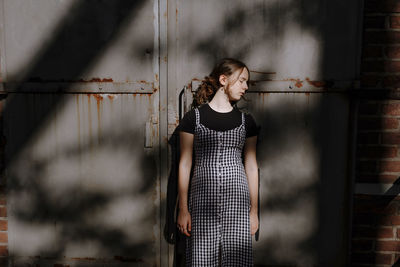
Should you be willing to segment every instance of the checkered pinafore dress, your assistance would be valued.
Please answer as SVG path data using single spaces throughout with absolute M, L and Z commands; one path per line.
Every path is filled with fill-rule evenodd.
M 187 266 L 196 267 L 203 267 L 224 266 L 231 267 L 235 266 L 242 267 L 253 266 L 253 256 L 249 217 L 250 205 L 250 198 L 247 178 L 242 161 L 242 151 L 246 137 L 245 121 L 243 112 L 241 125 L 233 129 L 225 131 L 219 131 L 213 130 L 201 124 L 199 110 L 195 108 L 196 124 L 194 136 L 195 163 L 191 183 L 188 208 L 192 218 L 191 235 L 186 242 L 186 260 Z

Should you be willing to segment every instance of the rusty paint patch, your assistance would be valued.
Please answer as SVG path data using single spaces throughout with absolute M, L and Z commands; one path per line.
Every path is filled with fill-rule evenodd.
M 150 84 L 152 83 L 145 80 L 139 80 L 138 83 Z
M 109 94 L 107 94 L 108 99 L 112 100 L 111 101 L 115 99 L 115 95 Z
M 91 147 L 92 144 L 92 128 L 91 111 L 91 94 L 87 94 L 88 100 L 88 117 L 89 135 L 90 141 L 89 143 Z
M 27 79 L 27 82 L 38 83 L 55 83 L 74 82 L 82 82 L 86 83 L 95 82 L 113 82 L 113 79 L 111 78 L 101 78 L 95 77 L 89 80 L 84 80 L 86 79 L 81 78 L 77 80 L 65 79 L 44 79 L 40 77 L 31 77 Z
M 326 82 L 322 81 L 314 81 L 310 80 L 307 76 L 306 79 L 307 83 L 315 87 L 324 87 L 326 84 Z
M 298 88 L 301 88 L 303 85 L 303 81 L 302 81 L 299 79 L 295 79 L 291 78 L 293 79 L 286 79 L 289 81 L 295 82 L 295 86 Z
M 98 103 L 103 100 L 103 96 L 100 94 L 90 94 L 88 95 L 93 95 L 94 99 L 95 97 Z

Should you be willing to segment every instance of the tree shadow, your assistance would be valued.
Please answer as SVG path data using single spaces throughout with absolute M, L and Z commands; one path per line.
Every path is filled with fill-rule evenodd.
M 342 266 L 348 262 L 351 185 L 348 162 L 351 160 L 350 125 L 352 98 L 351 92 L 341 86 L 340 82 L 347 80 L 357 80 L 358 52 L 358 36 L 354 34 L 354 40 L 337 38 L 339 32 L 357 33 L 359 6 L 355 3 L 344 8 L 343 2 L 293 1 L 264 2 L 237 7 L 234 2 L 224 14 L 219 16 L 221 23 L 211 30 L 207 29 L 197 35 L 202 36 L 202 41 L 197 42 L 192 30 L 182 31 L 180 42 L 188 41 L 188 55 L 204 59 L 205 64 L 211 67 L 216 60 L 222 57 L 234 57 L 249 63 L 251 76 L 261 72 L 273 73 L 283 60 L 277 53 L 291 31 L 285 31 L 284 20 L 290 21 L 296 30 L 305 32 L 314 37 L 321 52 L 311 72 L 319 80 L 315 82 L 322 91 L 312 89 L 303 91 L 302 86 L 308 85 L 305 77 L 289 77 L 290 73 L 278 73 L 274 76 L 263 77 L 266 81 L 286 79 L 301 80 L 301 87 L 294 87 L 293 92 L 275 90 L 263 90 L 263 80 L 252 79 L 252 89 L 248 93 L 249 102 L 242 105 L 251 112 L 262 127 L 258 148 L 262 188 L 261 215 L 260 243 L 255 243 L 259 266 L 290 265 Z M 258 60 L 254 54 L 261 45 L 272 47 L 270 51 L 264 51 L 269 57 L 267 62 Z M 297 159 L 292 159 L 298 168 L 291 170 L 290 151 L 297 152 L 303 148 L 310 149 Z M 294 57 L 305 58 L 304 51 L 297 51 L 292 53 Z M 190 23 L 195 24 L 200 18 L 194 17 L 184 25 L 190 29 Z M 340 55 L 336 52 L 350 45 L 351 49 Z M 338 24 L 335 18 L 338 13 L 343 14 L 343 19 Z M 291 234 L 284 234 L 287 228 L 292 229 Z M 196 75 L 186 71 L 182 76 Z M 292 243 L 294 233 L 300 236 Z M 294 64 L 303 65 L 301 61 L 293 60 Z M 308 232 L 302 238 L 300 233 L 304 230 Z M 302 166 L 301 160 L 311 160 Z M 253 18 L 262 18 L 255 23 Z M 198 14 L 203 14 L 203 10 L 197 10 Z M 252 66 L 252 62 L 257 62 L 256 67 Z M 279 228 L 286 224 L 285 230 Z M 264 55 L 260 54 L 260 58 L 265 59 Z M 311 217 L 306 214 L 311 210 Z M 279 105 L 277 99 L 283 100 Z M 309 172 L 303 171 L 310 167 Z M 349 21 L 353 21 L 349 28 Z
M 48 147 L 47 156 L 37 157 L 39 153 L 32 153 L 32 148 L 38 141 L 48 146 L 44 133 L 48 132 L 52 123 L 68 123 L 68 120 L 57 118 L 75 97 L 82 98 L 87 95 L 71 93 L 69 86 L 73 86 L 74 82 L 81 82 L 86 72 L 91 69 L 113 41 L 123 34 L 127 24 L 140 13 L 146 1 L 108 1 L 90 0 L 75 2 L 58 24 L 48 41 L 24 68 L 7 76 L 10 92 L 2 98 L 1 124 L 6 153 L 2 168 L 2 184 L 7 187 L 9 231 L 10 265 L 17 266 L 27 264 L 34 266 L 65 262 L 78 266 L 96 265 L 102 261 L 123 266 L 135 263 L 148 266 L 155 264 L 154 245 L 157 239 L 154 233 L 144 237 L 157 221 L 158 212 L 156 206 L 148 207 L 140 206 L 155 197 L 157 173 L 157 156 L 152 149 L 144 149 L 140 141 L 143 137 L 142 125 L 125 124 L 118 126 L 118 130 L 100 125 L 100 108 L 104 105 L 112 106 L 112 98 L 128 99 L 129 95 L 117 94 L 97 104 L 99 121 L 95 130 L 90 128 L 97 123 L 89 121 L 90 127 L 83 121 L 91 118 L 90 94 L 87 104 L 77 103 L 78 117 L 73 128 L 61 125 L 55 127 L 65 132 L 59 135 L 69 137 L 68 133 L 81 130 L 76 141 L 68 144 L 62 140 L 59 147 Z M 64 83 L 68 86 L 60 92 L 56 86 L 41 94 L 26 88 L 26 83 L 35 83 L 38 88 L 50 83 Z M 128 156 L 126 167 L 103 173 L 108 168 L 122 167 L 112 160 L 119 154 Z M 76 173 L 65 167 L 59 180 L 60 172 L 48 173 L 58 164 L 66 164 L 83 172 Z M 84 135 L 84 131 L 96 131 L 97 140 L 93 140 Z M 139 106 L 147 96 L 132 96 Z M 127 115 L 114 112 L 113 119 L 118 120 Z M 86 108 L 80 116 L 79 105 Z M 69 258 L 67 254 L 80 256 Z M 83 124 L 86 129 L 77 129 Z M 145 50 L 147 55 L 153 52 Z M 95 161 L 100 155 L 100 162 Z M 131 181 L 139 181 L 136 185 Z M 90 180 L 86 175 L 93 176 Z

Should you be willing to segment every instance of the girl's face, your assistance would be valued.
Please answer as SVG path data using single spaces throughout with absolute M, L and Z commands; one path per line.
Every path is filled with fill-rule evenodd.
M 249 78 L 249 74 L 247 68 L 242 68 L 244 69 L 239 69 L 237 70 L 228 77 L 228 89 L 227 93 L 230 101 L 238 101 L 245 93 L 248 88 L 248 87 L 247 83 Z

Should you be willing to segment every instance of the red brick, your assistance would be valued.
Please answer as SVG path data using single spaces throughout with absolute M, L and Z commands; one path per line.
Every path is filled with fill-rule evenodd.
M 396 31 L 367 31 L 365 32 L 364 33 L 364 45 L 371 44 L 386 44 L 384 45 L 391 44 L 396 44 L 400 43 L 400 32 Z
M 6 220 L 0 220 L 0 231 L 7 231 L 8 229 L 8 221 Z
M 381 119 L 382 123 L 382 128 L 386 130 L 391 129 L 395 129 L 399 128 L 399 119 L 395 118 L 383 118 L 385 119 Z
M 359 104 L 358 111 L 359 115 L 375 115 L 379 113 L 380 111 L 380 103 L 372 103 L 364 102 Z
M 356 182 L 373 183 L 393 183 L 398 179 L 398 175 L 380 174 L 357 174 L 356 177 Z
M 375 250 L 378 251 L 398 251 L 400 248 L 400 241 L 376 241 L 376 246 Z
M 400 161 L 380 161 L 379 167 L 379 171 L 384 172 L 400 172 Z
M 383 29 L 385 28 L 385 24 L 386 16 L 385 16 L 379 15 L 381 16 L 365 16 L 364 19 L 364 28 L 367 29 Z
M 385 76 L 383 79 L 383 86 L 386 88 L 390 87 L 392 88 L 396 88 L 400 87 L 400 76 L 398 75 L 388 75 L 390 76 Z
M 386 56 L 391 59 L 399 59 L 400 57 L 400 46 L 394 46 L 393 45 L 385 47 L 384 51 Z
M 392 254 L 374 253 L 352 253 L 351 258 L 352 263 L 368 264 L 391 264 L 392 256 Z M 355 267 L 355 265 L 353 264 L 350 266 Z M 361 266 L 366 266 L 364 265 L 363 265 Z
M 396 145 L 400 144 L 400 133 L 382 133 L 382 144 L 394 144 Z
M 358 147 L 357 152 L 357 157 L 362 158 L 392 158 L 397 157 L 397 147 L 393 146 L 390 147 L 386 146 L 369 146 L 367 147 Z
M 4 196 L 0 196 L 0 205 L 6 205 L 7 201 L 6 202 L 6 197 Z
M 373 227 L 363 226 L 353 227 L 353 238 L 372 239 L 376 239 L 393 238 L 393 228 L 391 227 L 378 227 L 380 228 Z
M 372 160 L 364 160 L 362 161 L 357 161 L 356 166 L 357 171 L 364 172 L 375 172 L 377 169 L 377 162 Z
M 380 130 L 397 129 L 399 126 L 399 120 L 396 118 L 380 118 L 382 117 L 374 118 L 369 118 L 362 117 L 357 120 L 358 129 L 361 130 Z
M 393 12 L 400 12 L 400 2 L 397 0 L 365 0 L 364 4 L 364 8 L 366 13 Z
M 398 215 L 390 215 L 388 216 L 382 216 L 378 218 L 378 224 L 384 226 L 396 226 L 400 225 L 400 216 Z
M 384 71 L 387 72 L 399 72 L 400 70 L 400 61 L 385 61 L 384 64 Z
M 400 28 L 400 16 L 391 16 L 390 19 L 390 27 L 393 28 L 398 28 L 396 29 Z
M 8 256 L 8 247 L 6 246 L 0 246 L 0 256 Z
M 389 115 L 397 116 L 400 115 L 400 101 L 399 103 L 395 103 L 385 104 L 382 106 L 382 114 Z
M 360 144 L 378 144 L 379 142 L 379 136 L 381 136 L 377 133 L 358 133 L 357 136 L 357 143 Z M 400 134 L 399 136 L 399 141 L 400 139 Z
M 7 208 L 3 206 L 4 207 L 0 207 L 0 217 L 7 217 Z
M 0 243 L 7 243 L 8 241 L 8 233 L 6 232 L 0 232 Z
M 370 74 L 363 74 L 361 77 L 361 86 L 364 87 L 376 87 L 383 81 L 383 77 L 381 76 Z

